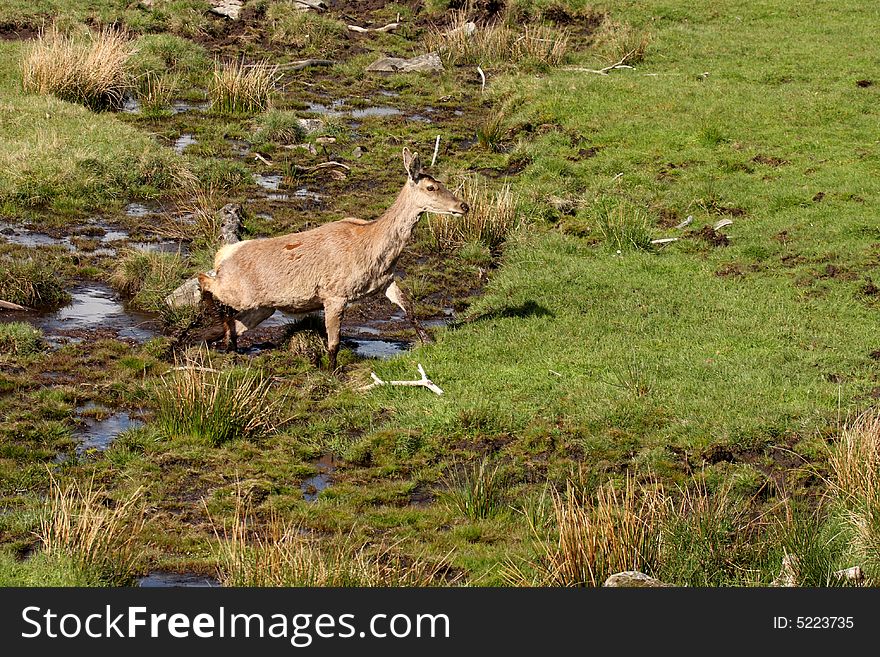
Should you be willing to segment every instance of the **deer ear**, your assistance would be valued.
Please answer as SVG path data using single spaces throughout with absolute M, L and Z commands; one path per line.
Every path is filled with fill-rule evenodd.
M 407 174 L 411 180 L 416 181 L 420 176 L 422 169 L 420 158 L 418 153 L 411 153 L 406 146 L 403 150 L 403 162 Z

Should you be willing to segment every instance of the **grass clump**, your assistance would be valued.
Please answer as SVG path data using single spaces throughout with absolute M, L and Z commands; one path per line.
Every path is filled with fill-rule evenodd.
M 425 38 L 425 45 L 428 51 L 437 51 L 445 63 L 451 66 L 460 65 L 482 66 L 493 65 L 515 65 L 532 64 L 542 66 L 556 66 L 564 62 L 568 51 L 569 34 L 566 30 L 539 24 L 526 24 L 520 29 L 505 21 L 472 28 L 467 11 L 458 11 L 446 28 L 432 27 Z
M 281 77 L 278 66 L 263 62 L 248 66 L 241 61 L 223 64 L 217 61 L 208 93 L 212 111 L 224 115 L 253 114 L 267 110 L 270 106 L 273 93 Z
M 25 322 L 0 323 L 0 354 L 5 354 L 21 356 L 39 352 L 42 348 L 43 338 L 42 332 L 38 329 Z
M 205 48 L 191 41 L 168 33 L 143 35 L 135 42 L 136 50 L 130 64 L 131 73 L 138 78 L 149 74 L 158 75 L 169 74 L 183 77 L 193 86 L 198 86 L 206 82 L 211 70 L 211 62 Z
M 75 482 L 62 486 L 53 476 L 50 480 L 49 499 L 37 534 L 41 544 L 41 551 L 49 558 L 62 562 L 71 561 L 78 572 L 93 585 L 124 585 L 130 583 L 140 560 L 138 541 L 144 525 L 144 503 L 141 489 L 136 490 L 124 499 L 111 505 L 107 504 L 108 498 L 105 492 L 94 487 L 94 481 L 84 488 Z
M 667 497 L 658 489 L 637 487 L 633 477 L 628 477 L 622 490 L 612 484 L 598 488 L 594 503 L 570 482 L 564 493 L 553 492 L 551 499 L 554 532 L 547 538 L 541 528 L 532 526 L 539 543 L 541 556 L 532 566 L 534 570 L 533 583 L 542 586 L 601 586 L 609 575 L 626 570 L 637 570 L 650 573 L 655 571 L 660 561 L 660 548 L 659 537 L 667 506 Z M 529 577 L 517 566 L 513 566 L 507 574 L 511 582 L 524 583 Z
M 628 202 L 616 200 L 609 200 L 598 204 L 595 220 L 600 233 L 608 250 L 622 252 L 634 250 L 651 250 L 651 244 L 650 221 L 647 213 L 643 210 Z
M 448 489 L 443 492 L 441 497 L 449 508 L 457 511 L 467 518 L 477 520 L 488 518 L 497 513 L 502 507 L 503 497 L 504 477 L 500 474 L 498 464 L 491 468 L 487 458 L 484 458 L 472 466 L 458 471 L 453 471 L 448 480 Z
M 69 295 L 63 286 L 63 279 L 59 279 L 58 273 L 49 263 L 29 258 L 24 260 L 0 258 L 0 299 L 24 306 L 33 307 L 58 306 L 70 300 Z
M 594 39 L 594 48 L 610 63 L 623 63 L 631 65 L 641 63 L 644 59 L 652 38 L 649 32 L 634 27 L 628 23 L 616 21 L 606 17 Z
M 300 527 L 285 521 L 273 512 L 266 521 L 260 522 L 248 505 L 237 496 L 235 513 L 230 526 L 214 527 L 223 586 L 250 587 L 424 587 L 443 583 L 447 565 L 444 559 L 430 562 L 420 558 L 406 558 L 387 547 L 370 554 L 366 545 L 358 547 L 351 536 L 337 536 L 330 542 L 322 541 L 310 535 Z
M 343 23 L 310 11 L 306 12 L 299 10 L 291 1 L 272 2 L 266 13 L 269 37 L 272 42 L 294 48 L 302 54 L 324 56 L 336 51 L 339 39 L 347 36 L 347 28 Z
M 270 383 L 259 370 L 251 368 L 239 368 L 221 371 L 212 368 L 209 359 L 200 357 L 183 365 L 162 377 L 155 390 L 156 422 L 161 432 L 169 438 L 191 438 L 218 446 L 231 440 L 256 438 L 274 431 L 278 404 L 270 398 Z
M 91 32 L 84 38 L 62 34 L 54 27 L 39 35 L 27 51 L 22 62 L 22 85 L 25 92 L 46 95 L 53 95 L 59 99 L 81 104 L 95 111 L 120 108 L 130 85 L 127 66 L 134 50 L 132 42 L 126 34 L 107 27 L 99 32 Z
M 305 137 L 305 130 L 300 122 L 299 118 L 294 112 L 272 110 L 260 116 L 255 122 L 255 130 L 252 140 L 254 144 L 266 144 L 272 142 L 284 144 L 300 143 Z
M 456 190 L 456 195 L 466 200 L 470 207 L 468 213 L 461 217 L 454 217 L 443 215 L 429 215 L 426 224 L 428 234 L 438 250 L 443 251 L 457 249 L 468 243 L 480 242 L 493 251 L 498 250 L 510 234 L 524 225 L 523 221 L 518 212 L 518 201 L 508 184 L 496 191 L 476 178 L 467 178 Z
M 183 260 L 179 254 L 137 250 L 130 250 L 120 254 L 117 264 L 110 277 L 110 284 L 123 295 L 130 296 L 133 305 L 146 311 L 162 313 L 168 321 L 176 318 L 169 315 L 172 311 L 163 300 L 176 289 L 185 278 L 186 270 Z
M 135 89 L 137 98 L 144 112 L 153 113 L 162 111 L 170 105 L 177 91 L 177 80 L 169 75 L 160 75 L 149 73 L 138 79 Z
M 865 413 L 843 431 L 839 441 L 831 450 L 829 460 L 832 475 L 830 492 L 847 535 L 851 555 L 875 582 L 880 576 L 880 413 L 875 410 Z

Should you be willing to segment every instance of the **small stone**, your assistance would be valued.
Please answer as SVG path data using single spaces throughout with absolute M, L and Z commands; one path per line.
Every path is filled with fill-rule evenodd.
M 242 2 L 239 0 L 222 0 L 221 2 L 211 7 L 209 11 L 215 14 L 234 20 L 238 20 L 242 7 Z
M 355 159 L 359 159 L 363 156 L 364 150 L 359 146 L 354 149 L 352 155 Z
M 299 118 L 298 121 L 299 125 L 302 127 L 306 134 L 311 134 L 320 131 L 325 125 L 323 121 L 319 119 L 315 119 Z
M 602 587 L 650 588 L 657 587 L 671 587 L 672 585 L 663 582 L 638 571 L 625 571 L 608 576 Z

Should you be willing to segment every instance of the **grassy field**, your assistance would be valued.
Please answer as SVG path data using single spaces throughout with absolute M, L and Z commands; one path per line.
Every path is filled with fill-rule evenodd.
M 334 66 L 286 75 L 268 110 L 183 112 L 96 113 L 71 103 L 22 93 L 17 64 L 27 44 L 0 40 L 0 164 L 1 215 L 58 231 L 92 213 L 119 215 L 124 204 L 140 198 L 187 210 L 198 200 L 205 217 L 229 200 L 248 206 L 248 235 L 278 234 L 348 214 L 375 217 L 402 185 L 401 145 L 429 152 L 441 133 L 440 176 L 499 193 L 516 208 L 502 240 L 468 225 L 454 240 L 425 220 L 399 270 L 423 317 L 453 306 L 456 320 L 434 331 L 437 340 L 389 360 L 364 360 L 345 350 L 338 373 L 321 371 L 322 345 L 304 330 L 255 355 L 182 348 L 168 334 L 139 345 L 99 333 L 83 349 L 72 343 L 53 350 L 17 323 L 0 334 L 0 504 L 0 584 L 28 584 L 51 568 L 59 584 L 120 584 L 153 570 L 207 573 L 230 585 L 598 585 L 612 572 L 636 568 L 676 585 L 767 586 L 778 576 L 784 554 L 795 555 L 794 582 L 808 587 L 845 584 L 833 571 L 859 564 L 871 586 L 878 582 L 880 472 L 878 284 L 880 257 L 876 58 L 871 49 L 879 9 L 848 1 L 799 7 L 772 1 L 703 3 L 637 1 L 605 6 L 576 2 L 510 2 L 506 16 L 488 16 L 480 2 L 470 11 L 482 30 L 477 50 L 442 53 L 448 69 L 434 78 L 405 73 L 377 79 L 361 72 L 380 53 L 416 55 L 454 20 L 445 2 L 356 13 L 361 24 L 382 25 L 401 11 L 407 24 L 401 33 L 350 37 L 332 11 L 312 28 L 321 41 L 307 40 L 281 3 L 259 3 L 237 42 L 188 4 L 145 12 L 105 3 L 131 29 L 175 34 L 144 37 L 131 74 L 144 76 L 173 60 L 174 97 L 208 98 L 212 59 L 236 54 L 283 65 L 301 57 L 333 56 Z M 191 235 L 191 252 L 173 257 L 117 260 L 39 248 L 33 258 L 51 260 L 64 279 L 114 282 L 146 310 L 159 310 L 163 294 L 211 260 L 209 235 Z M 145 424 L 122 433 L 106 451 L 71 459 L 85 401 L 138 413 Z M 353 166 L 349 179 L 319 182 L 327 201 L 313 208 L 258 197 L 253 175 L 280 174 L 289 188 L 318 186 L 308 167 L 336 157 Z M 328 116 L 320 133 L 304 135 L 295 118 L 340 97 L 355 108 L 391 104 L 400 114 L 358 121 Z M 44 14 L 82 22 L 84 11 L 45 4 L 5 8 L 0 20 L 27 25 Z M 445 394 L 405 387 L 358 391 L 373 371 L 384 379 L 413 379 L 420 363 Z M 520 27 L 526 14 L 567 43 L 565 56 L 548 60 Z M 109 537 L 95 548 L 86 527 L 64 532 L 71 518 L 88 518 Z M 312 499 L 307 484 L 329 464 L 332 483 Z M 0 243 L 6 262 L 34 251 Z M 183 134 L 197 141 L 177 155 L 170 147 Z M 248 142 L 263 159 L 235 154 L 237 143 Z M 149 229 L 117 215 L 134 237 Z M 474 64 L 483 62 L 488 84 L 483 92 Z M 192 33 L 179 18 L 208 21 Z M 410 117 L 433 109 L 431 124 Z

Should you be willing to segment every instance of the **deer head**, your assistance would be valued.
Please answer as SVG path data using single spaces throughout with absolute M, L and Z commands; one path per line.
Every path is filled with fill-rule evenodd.
M 441 183 L 431 176 L 423 172 L 421 162 L 418 153 L 411 154 L 408 148 L 403 148 L 403 163 L 408 176 L 407 186 L 411 201 L 419 207 L 421 212 L 428 212 L 438 214 L 460 216 L 468 212 L 469 208 L 468 204 L 458 198 Z

